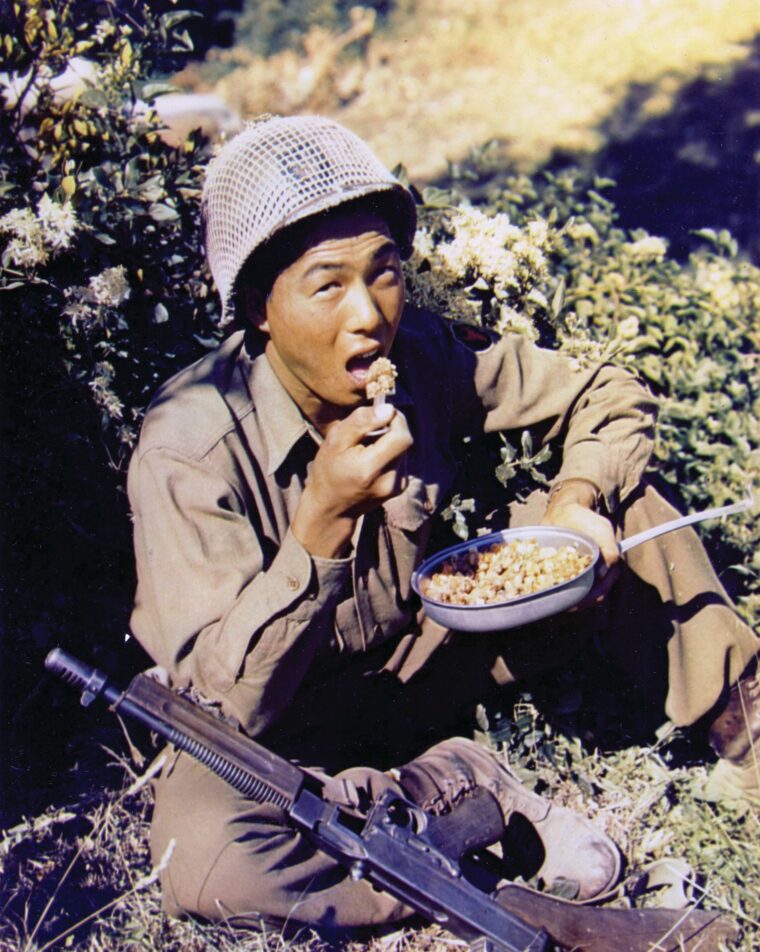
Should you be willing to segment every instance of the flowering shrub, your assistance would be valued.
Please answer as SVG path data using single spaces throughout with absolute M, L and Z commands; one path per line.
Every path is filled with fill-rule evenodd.
M 0 39 L 6 73 L 0 77 L 0 342 L 3 358 L 3 492 L 0 531 L 5 540 L 3 653 L 17 663 L 3 693 L 0 717 L 6 726 L 0 760 L 24 780 L 6 785 L 21 794 L 38 786 L 26 773 L 46 762 L 39 750 L 53 751 L 61 728 L 48 722 L 39 736 L 19 712 L 41 678 L 43 652 L 58 643 L 125 665 L 125 650 L 113 651 L 126 629 L 134 585 L 123 472 L 144 408 L 159 382 L 203 352 L 214 338 L 216 303 L 209 291 L 198 235 L 199 173 L 207 155 L 204 143 L 192 137 L 178 150 L 166 146 L 151 106 L 164 87 L 149 77 L 178 63 L 188 50 L 184 13 L 158 3 L 130 0 L 108 5 L 92 0 L 19 0 L 1 6 Z M 1 808 L 13 811 L 12 797 Z
M 684 265 L 668 257 L 666 241 L 639 230 L 630 235 L 615 226 L 615 210 L 601 193 L 607 183 L 586 181 L 576 172 L 530 178 L 495 173 L 483 151 L 453 176 L 449 193 L 431 190 L 407 270 L 413 299 L 452 317 L 527 335 L 545 346 L 557 347 L 580 363 L 605 358 L 633 370 L 658 395 L 661 407 L 653 469 L 669 482 L 684 508 L 695 510 L 739 500 L 756 479 L 760 460 L 759 390 L 757 373 L 760 332 L 756 317 L 760 303 L 760 270 L 742 258 L 728 233 L 701 232 L 706 245 Z M 485 458 L 492 460 L 498 481 L 522 493 L 544 482 L 556 461 L 546 449 L 534 454 L 531 433 L 501 436 L 483 456 L 471 448 L 468 473 L 482 472 Z M 741 605 L 753 620 L 760 605 L 760 531 L 750 513 L 704 530 L 710 540 L 728 547 L 723 555 L 743 578 Z M 459 495 L 446 514 L 462 538 L 482 525 L 486 509 Z M 480 195 L 487 181 L 486 193 L 476 206 L 466 197 L 474 185 Z
M 187 37 L 181 33 L 186 14 L 176 11 L 158 16 L 138 0 L 105 8 L 107 16 L 96 20 L 97 5 L 33 0 L 14 4 L 12 29 L 0 36 L 12 68 L 3 94 L 4 108 L 0 114 L 0 286 L 6 318 L 4 334 L 33 338 L 67 369 L 66 379 L 95 397 L 109 454 L 118 467 L 134 442 L 139 414 L 159 381 L 201 349 L 191 334 L 211 334 L 213 304 L 202 268 L 197 232 L 199 167 L 204 156 L 200 142 L 190 139 L 180 151 L 165 147 L 151 103 L 164 87 L 149 81 L 148 70 L 187 50 Z M 23 341 L 11 340 L 11 350 L 23 349 Z M 175 353 L 173 340 L 182 341 Z

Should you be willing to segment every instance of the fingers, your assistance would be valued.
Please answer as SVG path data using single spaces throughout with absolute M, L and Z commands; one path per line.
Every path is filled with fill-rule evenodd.
M 329 430 L 315 458 L 306 487 L 327 513 L 354 518 L 399 493 L 405 485 L 406 475 L 404 455 L 413 442 L 404 414 L 394 410 L 386 431 L 371 438 L 369 436 L 378 426 L 371 407 L 363 407 L 356 410 Z
M 395 412 L 386 431 L 361 443 L 356 452 L 358 456 L 357 464 L 359 471 L 365 474 L 364 478 L 369 496 L 379 501 L 383 501 L 397 494 L 404 488 L 406 481 L 405 453 L 411 446 L 413 441 L 405 417 L 401 413 Z
M 594 538 L 600 550 L 600 557 L 599 576 L 604 577 L 608 571 L 617 565 L 620 559 L 620 552 L 614 532 L 610 523 L 606 519 L 607 525 L 600 528 L 601 530 Z
M 389 428 L 398 416 L 405 420 L 402 415 L 393 404 L 385 403 L 376 413 L 373 406 L 362 406 L 356 409 L 337 425 L 332 428 L 330 432 L 341 446 L 345 447 L 361 443 L 368 435 L 381 429 Z
M 602 602 L 616 581 L 620 573 L 620 553 L 612 524 L 605 516 L 576 503 L 572 502 L 566 505 L 553 507 L 545 516 L 544 523 L 560 526 L 580 532 L 591 538 L 598 546 L 600 555 L 596 567 L 594 584 L 590 592 L 573 610 L 576 611 L 595 606 Z
M 597 568 L 594 584 L 588 594 L 574 607 L 569 611 L 574 612 L 600 606 L 618 579 L 621 571 L 619 563 L 609 567 L 601 563 Z
M 406 419 L 403 414 L 390 404 L 386 404 L 390 409 L 390 417 L 384 421 L 379 421 L 375 415 L 372 407 L 360 407 L 339 424 L 331 428 L 325 441 L 327 452 L 344 453 L 356 448 L 362 451 L 360 455 L 366 467 L 381 470 L 391 461 L 402 455 L 412 444 L 413 440 Z

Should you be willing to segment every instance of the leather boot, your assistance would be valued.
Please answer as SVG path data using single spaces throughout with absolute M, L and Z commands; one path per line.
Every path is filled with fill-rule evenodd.
M 462 738 L 454 738 L 436 745 L 394 773 L 409 797 L 426 811 L 438 814 L 447 812 L 478 787 L 487 789 L 499 802 L 507 829 L 506 840 L 513 847 L 518 846 L 516 833 L 521 833 L 523 857 L 534 850 L 525 848 L 526 827 L 539 851 L 530 871 L 549 887 L 560 879 L 578 883 L 577 900 L 591 899 L 608 891 L 620 876 L 620 854 L 613 841 L 587 820 L 569 809 L 558 806 L 530 791 L 486 750 L 475 742 Z M 506 845 L 505 856 L 515 850 Z
M 756 657 L 739 679 L 730 689 L 726 700 L 709 728 L 708 741 L 720 758 L 708 779 L 704 792 L 706 799 L 715 800 L 744 800 L 760 807 L 760 673 Z
M 708 734 L 708 741 L 719 757 L 726 759 L 736 764 L 744 764 L 750 760 L 753 746 L 757 747 L 760 736 L 760 676 L 758 672 L 757 659 L 754 659 L 736 683 L 730 688 L 726 702 L 711 724 Z

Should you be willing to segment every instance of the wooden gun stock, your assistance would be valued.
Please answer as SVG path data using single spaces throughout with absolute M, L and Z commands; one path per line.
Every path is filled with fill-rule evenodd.
M 738 929 L 731 921 L 717 913 L 691 908 L 681 910 L 659 909 L 628 909 L 583 905 L 553 897 L 516 885 L 508 885 L 498 890 L 495 899 L 510 912 L 529 924 L 541 924 L 553 941 L 562 947 L 580 952 L 698 952 L 715 952 L 736 939 Z

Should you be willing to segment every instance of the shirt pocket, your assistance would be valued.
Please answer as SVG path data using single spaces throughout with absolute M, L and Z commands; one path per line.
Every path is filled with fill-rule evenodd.
M 411 477 L 404 492 L 385 504 L 385 532 L 389 550 L 389 560 L 392 566 L 400 605 L 406 605 L 412 596 L 411 580 L 412 574 L 425 552 L 429 538 L 431 518 L 436 506 L 437 487 L 429 485 L 417 477 Z
M 399 495 L 387 501 L 384 506 L 386 517 L 386 524 L 392 529 L 397 529 L 407 533 L 415 533 L 430 517 L 435 508 L 436 487 L 427 485 L 424 481 L 415 476 L 410 476 L 405 490 Z

